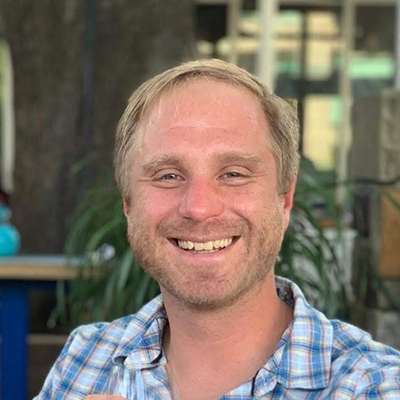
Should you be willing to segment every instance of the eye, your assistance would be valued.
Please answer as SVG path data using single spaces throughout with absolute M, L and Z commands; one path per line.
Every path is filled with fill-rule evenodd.
M 158 187 L 165 188 L 174 188 L 179 186 L 184 180 L 183 176 L 180 174 L 176 172 L 170 172 L 163 170 L 165 171 L 160 171 L 154 174 L 152 178 L 153 185 Z
M 239 178 L 243 177 L 243 174 L 242 174 L 238 172 L 231 171 L 226 173 L 223 175 L 227 178 Z
M 168 181 L 173 181 L 177 180 L 182 179 L 178 174 L 173 173 L 170 173 L 163 175 L 158 179 Z
M 250 180 L 249 171 L 242 168 L 241 168 L 243 171 L 236 169 L 232 170 L 228 170 L 224 172 L 220 175 L 219 180 L 223 185 L 230 186 L 238 186 L 247 184 Z

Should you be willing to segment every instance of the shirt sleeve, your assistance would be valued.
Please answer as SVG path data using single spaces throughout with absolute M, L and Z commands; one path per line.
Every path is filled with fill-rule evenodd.
M 72 392 L 77 392 L 82 388 L 83 391 L 82 381 L 83 371 L 88 370 L 88 364 L 94 361 L 93 351 L 99 348 L 105 343 L 103 338 L 104 328 L 110 324 L 104 323 L 97 323 L 95 324 L 85 325 L 77 328 L 70 334 L 60 354 L 56 360 L 49 373 L 39 394 L 32 400 L 47 400 L 64 399 L 67 394 L 72 399 Z M 107 360 L 108 356 L 104 355 L 102 359 Z
M 33 400 L 48 400 L 55 399 L 57 391 L 60 386 L 62 378 L 62 371 L 64 370 L 66 357 L 68 355 L 71 344 L 74 340 L 79 328 L 71 333 L 68 338 L 61 352 L 55 362 L 46 378 L 43 386 L 40 392 Z

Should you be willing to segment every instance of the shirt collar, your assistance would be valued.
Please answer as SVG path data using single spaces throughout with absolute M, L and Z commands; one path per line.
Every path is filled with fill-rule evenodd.
M 136 314 L 130 317 L 123 335 L 113 357 L 114 364 L 128 359 L 128 363 L 136 369 L 153 367 L 161 364 L 165 364 L 166 361 L 162 351 L 162 334 L 167 323 L 167 318 L 161 294 L 147 304 Z
M 280 357 L 280 360 L 275 360 L 277 379 L 280 384 L 287 388 L 320 389 L 328 386 L 330 376 L 333 340 L 333 329 L 329 320 L 321 313 L 310 306 L 305 299 L 304 295 L 296 284 L 286 279 L 277 277 L 276 281 L 278 293 L 281 299 L 290 304 L 294 305 L 294 317 L 291 324 L 284 334 L 277 352 L 272 356 L 270 362 L 275 356 Z
M 274 354 L 256 376 L 255 389 L 271 385 L 271 378 L 286 388 L 318 389 L 327 387 L 329 383 L 333 337 L 333 329 L 329 320 L 322 314 L 309 305 L 299 287 L 288 279 L 277 277 L 276 282 L 279 297 L 294 309 L 294 319 L 283 335 Z M 135 314 L 131 316 L 119 345 L 114 354 L 114 363 L 128 358 L 128 363 L 136 369 L 150 368 L 167 363 L 162 351 L 162 336 L 167 322 L 167 318 L 161 294 Z

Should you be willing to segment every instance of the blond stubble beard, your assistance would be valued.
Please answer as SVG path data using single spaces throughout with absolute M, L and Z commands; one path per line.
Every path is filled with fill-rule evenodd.
M 135 220 L 131 213 L 128 217 L 128 237 L 133 253 L 144 271 L 155 279 L 163 289 L 167 291 L 188 307 L 201 311 L 211 311 L 228 307 L 244 296 L 259 283 L 264 281 L 269 273 L 274 267 L 281 246 L 284 230 L 282 213 L 277 209 L 273 215 L 268 215 L 260 225 L 260 234 L 250 228 L 254 225 L 243 218 L 235 223 L 228 223 L 221 220 L 199 224 L 190 221 L 178 226 L 162 221 L 158 225 L 156 231 L 156 238 L 175 237 L 188 237 L 188 231 L 192 233 L 196 226 L 196 233 L 203 238 L 213 232 L 224 232 L 219 237 L 229 237 L 229 232 L 241 232 L 241 240 L 246 240 L 247 251 L 246 262 L 249 266 L 246 271 L 242 267 L 242 272 L 240 276 L 223 295 L 215 295 L 214 286 L 219 282 L 204 282 L 204 287 L 200 294 L 198 288 L 202 282 L 193 282 L 177 283 L 173 265 L 168 265 L 169 261 L 165 257 L 161 246 L 152 246 L 148 244 L 157 242 L 147 234 L 147 230 L 141 221 Z M 209 271 L 216 270 L 217 266 L 209 265 Z M 249 250 L 253 248 L 257 250 L 253 253 Z

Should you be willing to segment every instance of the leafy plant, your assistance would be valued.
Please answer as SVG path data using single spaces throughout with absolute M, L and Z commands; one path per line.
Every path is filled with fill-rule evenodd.
M 108 320 L 137 311 L 146 302 L 155 296 L 159 290 L 157 284 L 141 270 L 130 249 L 126 236 L 126 224 L 119 192 L 115 187 L 100 187 L 89 192 L 78 210 L 66 244 L 66 250 L 69 255 L 80 255 L 82 259 L 79 276 L 69 284 L 69 290 L 63 285 L 58 286 L 57 299 L 57 307 L 52 315 L 53 319 L 60 318 L 62 322 L 74 326 L 86 321 Z M 333 188 L 326 188 L 315 177 L 315 171 L 303 167 L 299 176 L 291 223 L 286 233 L 276 268 L 277 274 L 284 276 L 298 283 L 311 302 L 330 316 L 345 317 L 348 309 L 349 291 L 337 252 L 338 244 L 342 239 L 342 230 L 339 212 L 335 209 Z M 315 212 L 315 201 L 323 202 L 329 215 L 335 222 L 337 236 L 333 242 L 326 235 Z M 115 254 L 107 254 L 111 248 Z
M 121 197 L 117 187 L 99 186 L 88 193 L 78 208 L 77 212 L 66 242 L 66 254 L 71 257 L 80 256 L 79 274 L 76 279 L 67 284 L 60 282 L 57 288 L 57 305 L 51 316 L 52 325 L 59 319 L 62 324 L 72 326 L 91 321 L 110 320 L 120 316 L 137 311 L 140 307 L 155 296 L 159 291 L 158 285 L 140 268 L 131 251 L 126 234 L 126 221 L 123 212 Z
M 303 171 L 299 176 L 290 226 L 286 231 L 279 258 L 276 267 L 276 274 L 289 278 L 300 286 L 310 303 L 330 317 L 336 317 L 344 319 L 348 319 L 348 307 L 351 294 L 349 278 L 345 271 L 348 267 L 344 262 L 345 244 L 344 229 L 340 212 L 336 206 L 334 188 L 330 185 L 325 185 L 311 174 Z M 318 204 L 324 204 L 324 219 L 331 221 L 333 235 L 329 236 L 326 229 L 321 226 L 321 217 L 316 211 Z

